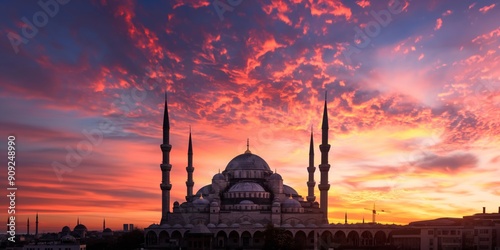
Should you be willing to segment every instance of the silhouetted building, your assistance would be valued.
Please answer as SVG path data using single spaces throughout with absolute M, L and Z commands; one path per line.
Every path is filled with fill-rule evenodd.
M 328 142 L 328 117 L 326 95 L 322 123 L 322 139 L 320 147 L 321 161 L 319 168 L 321 178 L 318 187 L 320 191 L 320 203 L 316 202 L 314 173 L 316 169 L 314 165 L 314 145 L 312 131 L 310 137 L 310 147 L 309 159 L 304 161 L 310 163 L 303 169 L 308 175 L 307 182 L 308 194 L 305 199 L 292 187 L 284 184 L 283 178 L 271 168 L 263 158 L 251 152 L 248 140 L 246 151 L 230 160 L 223 171 L 215 174 L 212 179 L 212 183 L 202 187 L 197 192 L 193 192 L 194 180 L 193 149 L 191 131 L 188 139 L 187 162 L 186 201 L 182 202 L 175 201 L 171 212 L 170 207 L 170 172 L 172 168 L 170 161 L 170 125 L 166 97 L 163 127 L 163 142 L 161 146 L 163 157 L 160 167 L 162 172 L 162 181 L 160 185 L 162 192 L 162 213 L 160 223 L 151 225 L 145 229 L 146 249 L 162 249 L 181 246 L 196 249 L 206 248 L 207 244 L 216 249 L 235 248 L 253 248 L 258 249 L 264 247 L 264 231 L 267 223 L 283 229 L 301 249 L 311 249 L 318 247 L 325 249 L 342 244 L 348 246 L 382 246 L 387 244 L 389 232 L 398 226 L 386 226 L 375 224 L 328 224 L 328 193 L 330 186 L 328 182 L 328 174 L 330 167 L 328 160 L 328 153 L 330 149 Z

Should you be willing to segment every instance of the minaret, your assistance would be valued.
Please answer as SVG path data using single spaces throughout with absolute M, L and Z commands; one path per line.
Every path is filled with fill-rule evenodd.
M 321 178 L 320 183 L 318 187 L 320 191 L 320 207 L 323 214 L 323 222 L 328 224 L 328 190 L 330 189 L 330 185 L 328 182 L 328 176 L 330 165 L 328 162 L 328 153 L 330 149 L 330 145 L 328 143 L 328 133 L 329 127 L 328 123 L 327 100 L 327 96 L 325 91 L 325 99 L 323 116 L 322 127 L 322 143 L 319 147 L 321 152 L 321 164 L 319 165 L 319 169 L 321 174 Z
M 35 234 L 35 238 L 37 238 L 38 234 L 38 223 L 39 225 L 38 216 L 38 212 L 36 215 L 36 221 L 35 225 L 36 223 Z
M 169 208 L 170 204 L 170 191 L 172 186 L 170 183 L 170 173 L 172 166 L 170 163 L 170 152 L 172 147 L 169 141 L 169 133 L 170 129 L 166 91 L 165 94 L 165 104 L 163 126 L 163 143 L 160 145 L 162 153 L 162 163 L 160 166 L 162 173 L 162 181 L 160 185 L 162 192 L 162 215 L 161 219 L 160 224 L 164 224 L 167 222 L 168 216 L 170 212 Z
M 105 226 L 105 217 L 103 220 L 103 231 L 104 231 L 106 227 Z
M 345 212 L 345 224 L 348 224 L 347 217 L 347 212 Z
M 192 146 L 191 127 L 190 130 L 189 134 L 188 151 L 188 164 L 186 168 L 187 173 L 188 177 L 186 183 L 187 188 L 187 192 L 186 201 L 190 201 L 193 195 L 193 185 L 194 187 L 193 174 L 194 170 L 193 163 L 193 151 Z
M 309 175 L 309 179 L 307 183 L 308 188 L 308 192 L 307 201 L 310 202 L 314 202 L 316 198 L 314 194 L 314 188 L 316 184 L 315 180 L 314 179 L 314 174 L 316 169 L 314 166 L 314 147 L 312 127 L 311 128 L 310 142 L 309 161 L 309 165 L 307 169 Z
M 30 223 L 29 218 L 28 216 L 27 223 L 27 235 L 31 234 L 30 233 Z
M 77 224 L 75 225 L 79 225 L 80 224 L 79 217 L 77 217 Z

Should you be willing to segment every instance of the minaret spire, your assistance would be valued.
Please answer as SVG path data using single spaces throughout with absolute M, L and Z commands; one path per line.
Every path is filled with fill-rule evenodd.
M 249 149 L 249 138 L 247 138 L 247 148 L 245 152 L 245 154 L 251 154 L 251 151 Z
M 106 226 L 105 227 L 106 222 L 105 221 L 105 217 L 103 220 L 103 232 L 105 230 Z
M 193 185 L 194 187 L 193 174 L 194 170 L 193 163 L 193 150 L 192 145 L 191 126 L 189 132 L 188 152 L 188 164 L 186 168 L 187 173 L 188 177 L 186 182 L 187 190 L 186 200 L 189 201 L 193 195 Z
M 164 99 L 165 103 L 164 107 L 165 107 L 164 111 L 163 128 L 163 144 L 169 144 L 169 136 L 170 126 L 168 110 L 167 99 L 167 95 L 165 91 L 165 95 Z
M 315 180 L 314 179 L 314 174 L 316 169 L 314 166 L 314 147 L 313 136 L 312 125 L 311 127 L 310 140 L 309 161 L 309 165 L 307 169 L 309 177 L 307 184 L 308 188 L 308 195 L 306 198 L 308 202 L 314 202 L 316 198 L 314 194 L 314 188 L 316 184 Z
M 30 233 L 30 221 L 28 216 L 27 223 L 27 235 L 31 234 Z
M 35 232 L 35 238 L 37 238 L 38 234 L 38 223 L 39 225 L 38 216 L 38 211 L 36 214 L 36 220 L 35 225 L 36 223 Z
M 169 212 L 170 214 L 170 191 L 172 186 L 170 183 L 170 173 L 172 166 L 170 163 L 170 152 L 172 147 L 170 144 L 169 139 L 170 125 L 168 111 L 167 97 L 167 93 L 165 91 L 165 104 L 163 124 L 163 142 L 160 146 L 162 153 L 162 163 L 160 166 L 162 173 L 162 181 L 160 185 L 160 189 L 162 190 L 162 215 L 161 219 L 160 224 L 166 224 L 168 217 Z
M 320 207 L 323 214 L 323 219 L 325 223 L 328 223 L 328 190 L 330 189 L 330 185 L 328 182 L 328 176 L 330 165 L 328 162 L 328 153 L 331 147 L 328 143 L 328 132 L 329 128 L 328 123 L 327 100 L 327 94 L 325 90 L 325 97 L 323 117 L 322 126 L 322 143 L 319 148 L 321 152 L 321 164 L 319 165 L 319 169 L 321 174 L 320 179 L 321 177 L 320 183 L 318 187 L 320 191 Z

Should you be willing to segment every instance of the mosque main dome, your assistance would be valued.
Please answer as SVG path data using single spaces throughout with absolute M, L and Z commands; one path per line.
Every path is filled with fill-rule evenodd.
M 228 192 L 265 192 L 264 188 L 260 185 L 258 183 L 246 182 L 240 182 L 238 183 L 237 183 L 230 188 Z
M 242 170 L 257 170 L 272 171 L 266 161 L 259 156 L 248 152 L 247 153 L 241 154 L 232 159 L 228 164 L 225 170 L 227 171 Z

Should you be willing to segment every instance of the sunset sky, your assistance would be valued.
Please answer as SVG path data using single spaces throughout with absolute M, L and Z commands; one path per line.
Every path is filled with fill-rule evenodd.
M 77 218 L 90 229 L 101 230 L 103 217 L 108 227 L 118 231 L 124 222 L 146 227 L 160 220 L 161 145 L 164 92 L 168 93 L 172 148 L 171 201 L 185 201 L 188 134 L 191 125 L 194 151 L 194 190 L 209 184 L 213 175 L 223 170 L 232 158 L 244 152 L 249 137 L 251 151 L 261 157 L 303 196 L 307 195 L 307 172 L 310 129 L 314 131 L 316 166 L 320 164 L 321 119 L 325 90 L 328 96 L 330 132 L 329 217 L 331 223 L 342 222 L 346 211 L 350 222 L 372 221 L 369 209 L 375 203 L 378 208 L 391 211 L 377 216 L 378 222 L 404 224 L 412 221 L 474 214 L 486 207 L 488 212 L 497 212 L 500 202 L 500 9 L 498 1 L 380 0 L 303 0 L 275 1 L 267 0 L 113 1 L 41 0 L 58 4 L 43 8 L 35 1 L 1 1 L 0 6 L 0 114 L 1 186 L 6 194 L 7 135 L 16 135 L 18 232 L 25 232 L 25 220 L 30 217 L 33 232 L 36 211 L 40 217 L 40 232 L 60 231 L 63 226 L 75 227 Z M 8 207 L 7 196 L 1 195 L 1 207 Z M 1 210 L 0 222 L 7 221 L 6 209 Z M 318 169 L 314 178 L 319 183 Z

